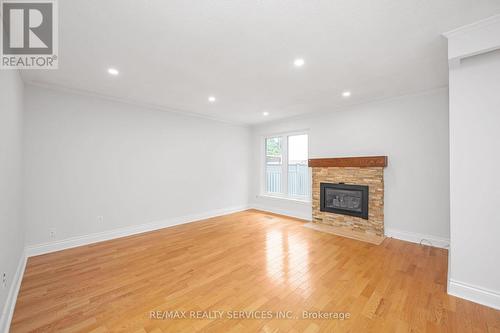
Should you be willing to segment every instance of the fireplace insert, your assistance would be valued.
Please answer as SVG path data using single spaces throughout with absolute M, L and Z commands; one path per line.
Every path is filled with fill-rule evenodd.
M 320 183 L 320 211 L 360 217 L 364 219 L 368 219 L 368 197 L 369 187 L 361 185 L 350 185 L 342 183 L 337 184 L 329 183 Z

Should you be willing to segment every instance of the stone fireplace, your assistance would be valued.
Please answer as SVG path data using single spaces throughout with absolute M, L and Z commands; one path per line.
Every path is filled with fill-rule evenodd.
M 384 168 L 387 164 L 387 156 L 378 156 L 376 157 L 365 157 L 314 159 L 309 160 L 309 165 L 312 169 L 312 210 L 313 224 L 320 226 L 329 226 L 333 231 L 337 230 L 340 235 L 363 240 L 368 239 L 375 243 L 380 243 L 384 237 Z

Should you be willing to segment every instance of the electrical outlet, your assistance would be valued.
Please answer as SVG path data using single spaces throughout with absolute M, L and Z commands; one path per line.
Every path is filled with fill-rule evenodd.
M 56 237 L 56 229 L 51 229 L 50 228 L 49 233 L 51 239 L 55 239 Z
M 97 216 L 97 222 L 100 224 L 102 224 L 104 220 L 104 217 L 102 216 Z
M 2 284 L 3 288 L 5 288 L 7 284 L 7 276 L 5 272 L 4 272 L 2 276 Z

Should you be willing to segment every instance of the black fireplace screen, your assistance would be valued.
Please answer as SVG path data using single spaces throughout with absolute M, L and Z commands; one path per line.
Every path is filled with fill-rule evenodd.
M 368 186 L 326 183 L 320 183 L 320 209 L 321 211 L 360 217 L 364 219 L 368 219 Z

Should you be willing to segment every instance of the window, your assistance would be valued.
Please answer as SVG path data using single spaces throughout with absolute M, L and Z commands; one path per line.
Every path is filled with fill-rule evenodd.
M 308 164 L 308 134 L 293 134 L 267 137 L 265 140 L 265 193 L 271 195 L 306 200 L 310 200 L 310 180 Z
M 266 192 L 274 194 L 282 193 L 283 156 L 282 137 L 274 137 L 272 138 L 267 138 L 266 141 Z

